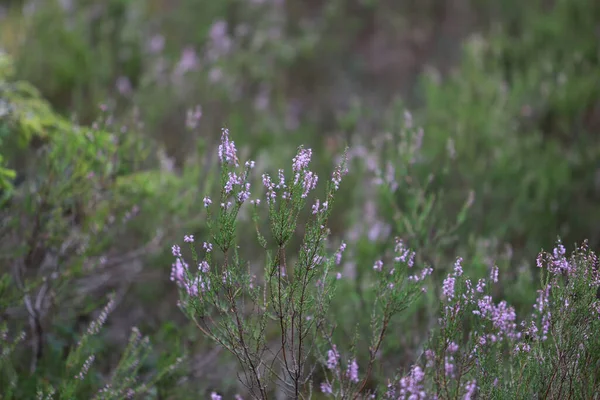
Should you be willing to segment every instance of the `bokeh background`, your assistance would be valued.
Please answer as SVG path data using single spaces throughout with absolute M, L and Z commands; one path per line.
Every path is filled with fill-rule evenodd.
M 141 371 L 148 375 L 177 358 L 186 356 L 176 372 L 153 386 L 148 398 L 195 399 L 217 389 L 228 396 L 243 392 L 234 374 L 235 360 L 202 337 L 177 308 L 177 287 L 169 280 L 172 244 L 182 242 L 184 234 L 205 235 L 204 194 L 218 194 L 216 146 L 223 126 L 228 128 L 243 157 L 258 161 L 256 175 L 289 166 L 299 144 L 314 149 L 314 170 L 327 177 L 345 147 L 349 147 L 350 173 L 342 186 L 332 221 L 332 248 L 345 240 L 344 287 L 348 297 L 333 305 L 339 309 L 340 337 L 352 332 L 357 322 L 368 322 L 369 313 L 361 313 L 361 275 L 401 237 L 416 251 L 419 261 L 433 266 L 432 289 L 422 301 L 397 321 L 382 356 L 385 367 L 402 369 L 411 364 L 433 320 L 441 280 L 458 256 L 465 258 L 465 271 L 485 277 L 493 264 L 499 266 L 503 284 L 495 294 L 527 312 L 536 296 L 535 256 L 542 249 L 550 250 L 559 236 L 568 247 L 587 239 L 593 251 L 600 248 L 600 2 L 593 0 L 217 0 L 1 0 L 0 5 L 0 205 L 0 273 L 4 273 L 0 320 L 14 332 L 30 331 L 31 314 L 21 298 L 26 287 L 40 301 L 35 313 L 45 354 L 37 360 L 38 379 L 60 379 L 53 374 L 68 350 L 114 292 L 117 304 L 95 343 L 96 367 L 85 387 L 91 390 L 110 375 L 134 326 L 154 345 Z M 241 224 L 239 238 L 249 260 L 262 260 L 251 224 Z M 15 354 L 16 372 L 30 370 L 32 343 Z M 36 388 L 34 377 L 19 381 L 17 398 L 33 398 Z

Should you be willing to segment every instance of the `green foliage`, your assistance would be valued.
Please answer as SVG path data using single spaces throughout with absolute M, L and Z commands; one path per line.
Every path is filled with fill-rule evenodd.
M 16 29 L 21 29 L 20 41 L 16 61 L 16 68 L 21 79 L 31 82 L 43 92 L 45 97 L 51 99 L 62 113 L 76 113 L 81 120 L 88 122 L 94 119 L 97 115 L 96 105 L 114 91 L 115 83 L 120 76 L 136 79 L 140 72 L 141 34 L 136 23 L 136 11 L 121 0 L 110 0 L 100 5 L 87 1 L 74 1 L 70 8 L 65 8 L 59 1 L 49 0 L 29 15 L 14 14 Z M 5 46 L 14 47 L 14 43 L 5 43 Z
M 586 225 L 579 215 L 594 215 L 597 192 L 589 190 L 594 184 L 600 145 L 591 133 L 597 128 L 593 113 L 600 97 L 596 39 L 593 33 L 596 25 L 588 1 L 559 1 L 547 12 L 541 12 L 535 2 L 523 7 L 525 11 L 508 25 L 500 25 L 492 35 L 475 37 L 468 43 L 460 69 L 441 85 L 434 78 L 426 80 L 423 93 L 426 109 L 421 113 L 429 141 L 425 140 L 424 149 L 434 170 L 442 168 L 446 144 L 451 143 L 456 155 L 451 177 L 445 185 L 450 198 L 459 197 L 454 188 L 467 187 L 474 190 L 476 200 L 472 210 L 473 223 L 466 224 L 470 231 L 489 238 L 501 238 L 512 246 L 517 260 L 524 255 L 529 257 L 543 247 L 548 247 L 557 233 L 570 242 L 598 236 L 595 229 Z
M 94 339 L 115 301 L 100 316 L 83 335 L 72 328 L 74 313 L 89 311 L 91 296 L 78 286 L 90 279 L 96 279 L 94 271 L 111 260 L 103 261 L 102 256 L 115 247 L 127 232 L 127 227 L 140 206 L 152 205 L 152 201 L 138 203 L 144 196 L 151 197 L 164 186 L 150 186 L 140 178 L 131 180 L 124 189 L 122 180 L 135 174 L 149 158 L 150 146 L 143 145 L 136 133 L 123 129 L 113 134 L 107 118 L 91 127 L 77 125 L 54 113 L 49 105 L 31 85 L 13 79 L 9 57 L 1 56 L 0 91 L 6 111 L 0 118 L 2 153 L 10 170 L 9 176 L 18 176 L 18 182 L 7 182 L 6 200 L 0 210 L 2 299 L 0 303 L 4 338 L 1 386 L 3 399 L 41 397 L 68 399 L 90 397 L 107 384 L 107 390 L 98 398 L 122 398 L 125 393 L 155 391 L 156 383 L 171 367 L 167 365 L 141 382 L 136 380 L 150 351 L 147 339 L 142 339 L 138 330 L 132 337 L 109 381 L 103 382 L 98 373 L 86 374 L 100 349 Z M 131 245 L 144 246 L 153 239 L 152 235 L 144 234 L 131 241 Z M 82 294 L 89 299 L 81 304 Z M 156 215 L 155 223 L 161 220 L 161 215 Z

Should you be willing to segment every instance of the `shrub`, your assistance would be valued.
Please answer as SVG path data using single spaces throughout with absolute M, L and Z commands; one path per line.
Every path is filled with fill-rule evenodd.
M 113 268 L 122 268 L 131 255 L 120 250 L 118 245 L 142 207 L 152 203 L 138 197 L 143 181 L 138 179 L 137 191 L 132 180 L 125 189 L 121 179 L 132 177 L 148 158 L 149 149 L 141 146 L 136 133 L 123 128 L 114 134 L 108 117 L 91 127 L 77 125 L 57 115 L 30 84 L 12 79 L 10 59 L 3 55 L 0 59 L 0 95 L 3 111 L 0 117 L 0 141 L 8 170 L 4 182 L 4 193 L 0 211 L 1 292 L 0 313 L 3 338 L 0 381 L 4 398 L 28 398 L 50 396 L 54 392 L 62 398 L 90 398 L 102 386 L 107 390 L 97 394 L 99 398 L 121 398 L 126 391 L 141 392 L 150 389 L 155 381 L 144 376 L 141 383 L 136 381 L 139 370 L 150 351 L 148 340 L 135 329 L 120 362 L 104 383 L 100 377 L 100 371 L 88 374 L 95 357 L 106 350 L 97 344 L 96 336 L 110 312 L 122 298 L 122 288 L 84 333 L 75 323 L 75 315 L 88 313 L 96 307 L 93 301 L 96 289 L 106 290 L 106 285 L 85 278 L 97 278 Z M 146 252 L 158 251 L 153 231 L 130 242 Z M 130 269 L 130 276 L 120 275 L 123 282 L 134 277 L 135 271 Z M 165 368 L 153 375 L 159 380 Z

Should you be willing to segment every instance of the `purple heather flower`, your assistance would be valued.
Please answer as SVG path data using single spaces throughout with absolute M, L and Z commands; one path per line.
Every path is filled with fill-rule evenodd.
M 209 264 L 205 261 L 202 261 L 199 265 L 199 270 L 203 273 L 208 273 L 210 268 Z
M 454 363 L 453 365 L 454 358 L 452 357 L 445 357 L 445 375 L 448 377 L 452 377 L 454 373 Z
M 105 323 L 108 316 L 113 310 L 115 305 L 115 300 L 112 296 L 109 301 L 106 305 L 101 311 L 99 316 L 90 324 L 87 331 L 88 335 L 93 335 L 98 334 L 101 328 Z M 23 339 L 25 334 L 22 331 L 21 336 L 21 340 Z
M 459 347 L 455 342 L 451 342 L 448 346 L 448 352 L 452 353 L 456 353 L 454 352 L 458 351 Z
M 332 385 L 326 382 L 322 382 L 320 386 L 322 393 L 327 394 L 333 394 Z
M 332 349 L 329 350 L 327 354 L 328 358 L 327 359 L 327 368 L 331 370 L 332 370 L 337 367 L 339 357 L 340 357 L 339 353 L 337 352 L 336 345 L 333 345 Z
M 175 263 L 172 264 L 171 275 L 171 280 L 180 284 L 184 283 L 186 278 L 186 273 L 188 269 L 188 265 L 179 258 L 176 258 Z
M 443 294 L 447 300 L 451 301 L 454 297 L 455 291 L 455 277 L 450 275 L 444 279 L 443 284 L 443 289 L 442 287 Z
M 537 257 L 536 260 L 536 265 L 538 268 L 542 268 L 543 266 L 544 253 L 542 253 L 540 252 Z
M 204 197 L 203 201 L 205 209 L 206 207 L 207 209 L 209 205 L 212 204 L 212 200 L 208 197 Z
M 461 276 L 463 273 L 462 263 L 463 259 L 460 257 L 455 261 L 454 268 L 454 273 L 456 277 Z
M 411 372 L 408 376 L 404 377 L 400 380 L 400 390 L 401 398 L 418 399 L 426 399 L 426 394 L 422 382 L 425 375 L 423 371 L 420 367 L 415 365 L 411 368 Z
M 547 286 L 545 290 L 538 290 L 538 298 L 537 296 L 536 302 L 533 307 L 537 312 L 541 314 L 543 311 L 546 305 L 548 305 L 549 293 L 550 286 Z
M 341 263 L 342 253 L 345 251 L 346 247 L 346 243 L 342 242 L 338 250 L 335 254 L 335 261 L 336 265 L 339 265 Z
M 356 383 L 359 381 L 358 374 L 358 365 L 355 359 L 348 365 L 347 376 L 349 377 L 350 381 Z
M 239 164 L 237 156 L 237 150 L 234 141 L 231 141 L 229 137 L 229 130 L 225 128 L 222 129 L 221 143 L 218 149 L 219 158 L 222 163 L 227 164 L 235 165 L 237 167 Z
M 376 271 L 381 271 L 383 267 L 383 262 L 382 260 L 378 260 L 374 263 L 373 268 Z
M 529 353 L 531 349 L 530 345 L 526 343 L 521 342 L 516 345 L 515 350 L 516 353 L 522 352 L 525 353 Z
M 409 249 L 405 247 L 403 241 L 397 237 L 394 251 L 399 255 L 393 259 L 397 262 L 401 262 L 405 263 L 408 261 L 409 267 L 412 267 L 414 262 L 414 253 Z
M 223 271 L 222 276 L 222 283 L 224 284 L 231 283 L 231 272 L 229 271 Z
M 196 280 L 194 281 L 189 281 L 184 283 L 184 286 L 189 296 L 195 297 L 199 295 L 198 286 L 198 281 Z
M 177 257 L 181 257 L 181 253 L 180 248 L 178 245 L 173 245 L 172 248 L 172 252 L 173 256 Z
M 297 155 L 293 159 L 293 172 L 299 172 L 307 168 L 311 160 L 312 154 L 312 149 L 305 149 L 301 146 L 298 150 Z
M 323 256 L 319 255 L 315 255 L 312 260 L 312 265 L 315 266 L 320 265 L 323 261 Z
M 319 211 L 320 200 L 318 199 L 316 199 L 315 203 L 312 207 L 312 213 L 313 215 L 318 213 Z
M 499 270 L 497 266 L 493 266 L 490 275 L 490 279 L 493 283 L 497 283 L 498 282 L 498 278 Z
M 184 242 L 189 243 L 193 243 L 194 241 L 194 235 L 185 235 L 184 238 Z
M 195 292 L 197 296 L 199 289 L 203 294 L 206 290 L 210 290 L 210 281 L 209 277 L 197 276 L 191 285 L 186 285 L 187 288 L 192 288 Z M 192 295 L 191 292 L 190 295 Z
M 302 198 L 306 198 L 308 194 L 310 191 L 315 189 L 318 181 L 318 176 L 314 173 L 311 171 L 309 171 L 305 173 L 303 182 L 302 187 L 303 185 L 303 192 L 301 196 Z
M 430 276 L 433 271 L 433 268 L 429 267 L 423 269 L 420 275 L 412 275 L 408 277 L 408 280 L 414 282 L 418 282 L 423 281 L 429 274 Z
M 212 392 L 211 395 L 211 400 L 222 400 L 222 396 L 218 395 L 216 392 Z
M 559 240 L 556 246 L 553 250 L 553 255 L 556 259 L 557 258 L 564 256 L 566 252 L 565 248 Z
M 565 255 L 566 250 L 559 240 L 556 246 L 553 251 L 551 264 L 548 267 L 549 271 L 556 274 L 560 273 L 564 273 L 571 274 L 573 271 L 573 266 L 571 266 Z
M 91 365 L 94 361 L 95 359 L 95 355 L 93 354 L 87 358 L 82 367 L 79 373 L 74 377 L 79 380 L 83 380 L 87 374 Z
M 204 242 L 203 245 L 204 250 L 208 253 L 212 251 L 213 246 L 212 244 L 208 242 Z
M 279 183 L 275 186 L 278 189 L 284 189 L 287 187 L 285 183 L 284 169 L 279 169 L 278 172 Z
M 466 391 L 465 395 L 463 399 L 466 400 L 471 400 L 474 396 L 474 394 L 477 388 L 475 379 L 471 381 L 466 382 L 465 387 Z
M 473 314 L 478 315 L 491 321 L 495 329 L 497 329 L 498 333 L 511 339 L 518 339 L 520 336 L 516 329 L 516 314 L 514 308 L 509 306 L 506 301 L 502 301 L 497 305 L 493 304 L 491 296 L 487 295 L 478 300 L 477 299 L 478 310 L 473 310 Z M 491 335 L 487 338 L 495 342 L 496 338 L 495 335 Z
M 241 178 L 237 176 L 238 175 L 234 172 L 229 172 L 228 175 L 228 179 L 224 187 L 225 193 L 226 195 L 230 194 L 233 190 L 233 186 L 235 185 L 239 185 L 241 182 Z
M 483 293 L 484 289 L 486 285 L 485 280 L 483 279 L 479 279 L 475 290 L 479 293 Z
M 238 194 L 238 201 L 241 203 L 245 202 L 250 196 L 250 183 L 248 182 L 246 182 L 243 187 L 243 191 L 242 189 Z
M 263 174 L 262 177 L 263 184 L 267 190 L 267 203 L 270 204 L 275 201 L 276 195 L 275 190 L 275 186 L 271 179 L 271 177 L 267 174 Z
M 312 207 L 312 214 L 314 215 L 318 213 L 324 213 L 328 208 L 328 202 L 324 202 L 321 204 L 319 199 L 316 199 L 315 203 Z
M 393 384 L 388 380 L 387 389 L 385 396 L 386 399 L 395 399 L 396 397 L 396 390 Z
M 348 169 L 344 167 L 340 166 L 337 166 L 332 175 L 332 181 L 334 185 L 334 190 L 338 190 L 343 176 L 347 174 L 348 173 Z
M 542 320 L 542 334 L 541 338 L 543 341 L 547 340 L 548 336 L 547 335 L 549 331 L 550 327 L 551 317 L 551 312 L 549 311 L 543 315 Z

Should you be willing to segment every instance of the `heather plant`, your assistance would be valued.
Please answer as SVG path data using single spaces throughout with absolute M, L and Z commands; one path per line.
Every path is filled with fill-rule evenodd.
M 514 308 L 504 300 L 498 302 L 493 299 L 491 288 L 502 280 L 497 268 L 491 268 L 488 278 L 473 281 L 463 272 L 463 259 L 457 259 L 452 272 L 444 280 L 440 294 L 442 306 L 437 326 L 417 363 L 412 366 L 408 374 L 399 376 L 388 384 L 386 398 L 497 398 L 541 397 L 546 398 L 593 398 L 600 387 L 600 377 L 597 373 L 598 357 L 598 341 L 594 334 L 600 322 L 598 308 L 600 304 L 597 294 L 599 280 L 597 256 L 584 244 L 568 256 L 560 240 L 552 253 L 540 252 L 536 264 L 541 270 L 538 296 L 530 315 L 518 319 Z
M 201 257 L 197 254 L 196 237 L 187 235 L 183 240 L 189 244 L 192 262 L 191 267 L 178 244 L 172 247 L 175 262 L 172 267 L 171 279 L 181 288 L 181 308 L 203 333 L 235 356 L 241 367 L 240 380 L 254 398 L 268 398 L 275 384 L 285 398 L 306 398 L 314 389 L 314 378 L 319 360 L 323 365 L 321 391 L 343 398 L 355 398 L 373 390 L 367 385 L 392 318 L 411 304 L 422 291 L 422 282 L 432 270 L 414 267 L 414 253 L 400 241 L 396 244 L 394 259 L 385 267 L 381 260 L 375 262 L 372 277 L 364 282 L 374 288 L 371 320 L 371 337 L 365 338 L 369 344 L 369 353 L 360 373 L 358 361 L 351 356 L 358 344 L 334 343 L 333 336 L 336 324 L 329 307 L 342 273 L 338 268 L 346 245 L 342 244 L 333 254 L 329 253 L 327 223 L 333 208 L 335 195 L 347 170 L 345 156 L 335 169 L 327 183 L 325 199 L 314 199 L 299 246 L 292 252 L 291 240 L 298 227 L 298 219 L 318 181 L 318 176 L 308 168 L 313 152 L 300 146 L 293 160 L 291 177 L 281 168 L 274 179 L 267 173 L 261 175 L 266 197 L 250 200 L 251 172 L 255 162 L 247 161 L 242 168 L 233 142 L 227 130 L 223 130 L 219 153 L 221 164 L 221 191 L 219 200 L 204 198 L 210 232 L 202 241 Z M 243 260 L 236 236 L 236 219 L 243 206 L 251 206 L 257 230 L 257 243 L 266 251 L 263 273 L 250 263 Z M 270 234 L 262 234 L 259 223 L 261 204 L 266 205 Z M 350 358 L 341 358 L 339 351 L 344 347 Z

